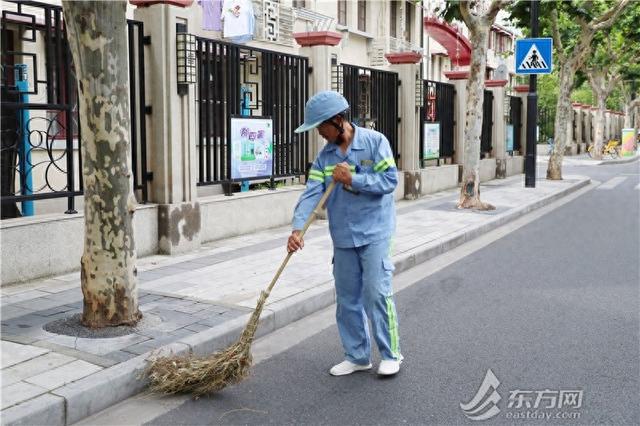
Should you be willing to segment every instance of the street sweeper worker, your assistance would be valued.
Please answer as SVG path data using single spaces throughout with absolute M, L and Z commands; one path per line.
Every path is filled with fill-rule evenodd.
M 398 373 L 402 359 L 399 346 L 398 323 L 391 282 L 394 267 L 390 257 L 391 240 L 395 227 L 395 209 L 393 192 L 397 184 L 397 169 L 389 142 L 382 133 L 357 126 L 345 119 L 350 106 L 342 95 L 333 91 L 323 91 L 313 96 L 305 106 L 304 123 L 294 131 L 300 133 L 316 128 L 321 136 L 328 142 L 317 156 L 310 169 L 305 190 L 298 201 L 293 218 L 293 230 L 287 242 L 287 251 L 292 252 L 303 248 L 304 243 L 299 232 L 332 179 L 338 184 L 326 202 L 329 221 L 329 228 L 334 247 L 333 266 L 337 300 L 336 319 L 346 359 L 330 369 L 330 375 L 339 376 L 372 368 L 369 322 L 382 359 L 378 369 L 379 375 L 392 375 Z

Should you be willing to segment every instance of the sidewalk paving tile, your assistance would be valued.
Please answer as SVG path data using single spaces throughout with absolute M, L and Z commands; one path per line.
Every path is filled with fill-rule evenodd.
M 1 363 L 2 369 L 12 366 L 39 356 L 49 352 L 49 350 L 33 346 L 19 344 L 2 340 L 0 343 L 0 349 L 2 362 Z
M 45 310 L 49 309 L 54 308 L 60 305 L 60 302 L 57 300 L 53 300 L 45 298 L 37 298 L 35 299 L 27 300 L 11 305 L 14 306 L 19 307 L 30 310 L 35 311 Z
M 26 308 L 20 307 L 13 305 L 8 306 L 3 306 L 0 312 L 1 317 L 2 321 L 9 320 L 15 318 L 24 316 L 32 313 L 32 310 Z
M 57 336 L 68 338 L 66 339 L 49 339 L 50 342 L 59 344 L 65 346 L 71 347 L 77 350 L 100 356 L 104 356 L 114 351 L 120 350 L 135 344 L 148 340 L 146 336 L 135 334 L 129 334 L 129 335 L 113 338 L 92 339 L 90 338 L 76 338 L 69 336 Z
M 12 366 L 8 368 L 4 368 L 0 372 L 2 379 L 2 388 L 30 377 L 45 372 L 54 368 L 71 362 L 75 360 L 74 358 L 53 352 L 49 352 L 32 359 Z
M 49 296 L 51 294 L 40 290 L 28 290 L 23 292 L 5 296 L 3 295 L 0 302 L 3 307 L 27 300 L 30 300 L 34 298 L 45 296 Z
M 102 370 L 102 367 L 80 360 L 77 360 L 58 367 L 46 372 L 25 379 L 25 381 L 31 384 L 36 385 L 49 390 L 52 390 L 69 383 L 87 376 L 98 371 Z
M 2 388 L 2 410 L 19 403 L 35 397 L 42 394 L 46 393 L 47 389 L 33 384 L 27 383 L 21 381 Z

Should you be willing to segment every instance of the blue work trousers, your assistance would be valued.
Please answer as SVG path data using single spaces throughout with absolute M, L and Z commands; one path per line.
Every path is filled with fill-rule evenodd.
M 398 323 L 391 282 L 394 268 L 390 258 L 390 240 L 382 240 L 364 246 L 352 248 L 334 248 L 334 261 L 333 272 L 335 280 L 337 300 L 336 319 L 344 350 L 346 359 L 357 364 L 364 365 L 370 363 L 371 347 L 367 317 L 372 325 L 372 331 L 382 359 L 401 359 L 398 332 Z

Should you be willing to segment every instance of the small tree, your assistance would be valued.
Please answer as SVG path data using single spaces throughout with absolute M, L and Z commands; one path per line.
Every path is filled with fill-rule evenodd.
M 547 179 L 556 180 L 562 179 L 562 161 L 567 141 L 567 123 L 571 118 L 572 110 L 570 96 L 574 85 L 576 73 L 583 67 L 586 59 L 591 52 L 593 39 L 598 32 L 607 29 L 613 24 L 630 0 L 617 0 L 600 2 L 572 0 L 568 1 L 550 0 L 541 3 L 540 28 L 542 33 L 551 33 L 553 37 L 554 51 L 554 63 L 558 70 L 559 86 L 554 127 L 554 149 L 549 161 L 547 172 Z M 512 16 L 521 28 L 527 28 L 529 24 L 529 1 L 520 0 L 511 8 Z M 607 4 L 611 5 L 608 9 L 602 10 Z
M 597 159 L 601 158 L 603 145 L 604 113 L 608 105 L 610 96 L 614 91 L 623 98 L 621 103 L 624 103 L 624 95 L 630 97 L 630 93 L 626 94 L 624 85 L 618 85 L 621 81 L 636 78 L 640 72 L 640 30 L 637 23 L 640 18 L 640 3 L 634 2 L 627 6 L 624 13 L 617 19 L 606 33 L 602 32 L 595 36 L 593 54 L 588 58 L 586 71 L 592 90 L 595 96 L 597 109 L 596 113 L 594 149 Z M 621 108 L 612 98 L 610 104 L 616 104 L 615 108 Z
M 606 45 L 601 45 L 595 48 L 595 52 L 590 61 L 586 70 L 589 82 L 596 99 L 596 106 L 597 106 L 594 123 L 594 142 L 593 157 L 596 159 L 601 159 L 604 140 L 604 117 L 607 99 L 616 86 L 620 82 L 621 75 L 618 62 L 619 58 L 609 35 Z
M 625 11 L 617 24 L 618 28 L 623 32 L 624 47 L 621 51 L 621 58 L 620 62 L 621 66 L 622 82 L 621 87 L 622 103 L 625 115 L 624 124 L 624 128 L 634 128 L 636 131 L 633 135 L 637 135 L 637 130 L 640 126 L 639 120 L 640 98 L 638 94 L 640 83 L 640 26 L 637 24 L 640 19 L 640 2 L 633 2 Z
M 555 139 L 553 152 L 549 160 L 547 172 L 547 180 L 562 180 L 562 161 L 567 141 L 567 135 L 566 124 L 570 118 L 571 112 L 570 94 L 574 83 L 574 77 L 578 69 L 582 67 L 591 50 L 592 41 L 596 33 L 610 27 L 630 0 L 619 0 L 605 12 L 593 15 L 595 8 L 592 2 L 555 2 L 551 15 L 551 25 L 554 46 L 560 71 L 560 83 L 555 120 Z M 573 23 L 578 23 L 578 32 Z
M 136 204 L 133 194 L 130 161 L 130 133 L 126 12 L 126 1 L 119 0 L 99 1 L 81 1 L 63 0 L 64 17 L 78 83 L 84 193 L 85 243 L 81 263 L 81 284 L 84 297 L 83 324 L 90 327 L 114 326 L 124 324 L 135 324 L 141 316 L 138 310 L 136 256 L 132 225 L 132 219 Z
M 480 142 L 482 130 L 484 90 L 487 51 L 488 49 L 488 34 L 497 14 L 502 7 L 508 4 L 508 0 L 477 0 L 473 1 L 449 1 L 443 14 L 448 21 L 456 18 L 461 19 L 469 29 L 472 52 L 466 89 L 467 93 L 463 169 L 462 184 L 458 208 L 472 208 L 482 210 L 494 209 L 493 205 L 480 201 L 480 180 L 479 176 L 480 158 Z
M 635 136 L 640 125 L 640 119 L 639 115 L 640 103 L 640 98 L 634 86 L 632 89 L 632 84 L 624 82 L 623 87 L 624 109 L 624 128 L 634 128 L 634 134 Z

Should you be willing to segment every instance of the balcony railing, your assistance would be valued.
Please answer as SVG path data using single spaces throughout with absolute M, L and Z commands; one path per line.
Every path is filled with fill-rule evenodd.
M 390 37 L 386 38 L 380 37 L 372 40 L 370 46 L 370 60 L 371 66 L 386 66 L 388 62 L 384 55 L 388 53 L 405 52 L 409 51 L 418 52 L 423 52 L 423 49 L 418 45 L 409 42 L 404 39 Z
M 329 16 L 322 14 L 306 8 L 294 8 L 294 12 L 295 18 L 300 20 L 305 21 L 306 27 L 306 32 L 317 31 L 326 31 L 330 30 L 333 22 L 333 18 Z
M 276 1 L 266 0 L 253 0 L 254 12 L 256 19 L 256 23 L 255 40 L 260 41 L 288 46 L 293 46 L 293 30 L 295 19 L 294 8 L 281 4 Z

